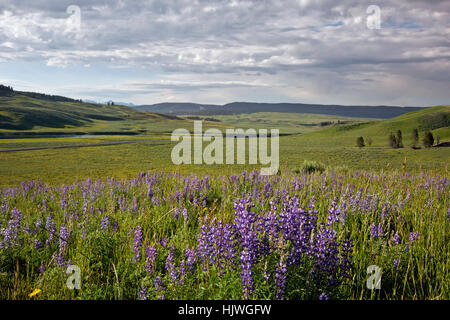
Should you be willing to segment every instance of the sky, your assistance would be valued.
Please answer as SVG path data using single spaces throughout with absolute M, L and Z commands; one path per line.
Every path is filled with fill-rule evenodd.
M 11 85 L 17 90 L 34 91 L 102 102 L 110 100 L 137 104 L 150 104 L 164 102 L 187 102 L 223 104 L 235 101 L 317 103 L 326 104 L 369 105 L 428 106 L 450 103 L 450 1 L 428 0 L 368 1 L 302 0 L 5 0 L 0 0 L 0 83 Z

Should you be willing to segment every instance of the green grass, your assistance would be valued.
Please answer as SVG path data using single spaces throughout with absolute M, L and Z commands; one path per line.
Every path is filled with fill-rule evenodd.
M 257 113 L 228 115 L 216 115 L 211 117 L 219 121 L 218 124 L 223 123 L 240 128 L 269 129 L 279 129 L 281 134 L 293 134 L 314 132 L 330 126 L 325 123 L 328 122 L 332 122 L 337 125 L 338 122 L 345 123 L 358 123 L 370 121 L 373 121 L 374 119 L 337 116 L 328 115 L 312 114 L 288 113 L 272 112 L 261 112 Z M 197 116 L 203 119 L 211 118 L 207 116 Z M 193 117 L 192 115 L 184 117 Z
M 133 144 L 89 147 L 68 149 L 52 149 L 4 153 L 0 153 L 0 186 L 12 186 L 24 181 L 39 179 L 47 182 L 68 183 L 89 177 L 98 178 L 109 176 L 121 178 L 131 177 L 139 172 L 154 169 L 161 169 L 185 173 L 194 172 L 211 174 L 236 173 L 243 169 L 250 170 L 261 166 L 241 165 L 188 165 L 174 166 L 170 158 L 171 150 L 175 144 L 170 141 L 168 135 L 147 136 L 118 136 L 75 138 L 4 139 L 0 139 L 0 149 L 8 149 L 51 145 L 86 144 L 90 143 L 132 140 L 138 142 Z M 299 169 L 305 160 L 322 162 L 325 166 L 357 169 L 384 170 L 396 169 L 413 172 L 427 170 L 438 173 L 448 174 L 448 165 L 450 158 L 450 149 L 446 147 L 414 150 L 406 146 L 410 143 L 410 129 L 420 125 L 420 116 L 448 110 L 448 107 L 437 107 L 409 114 L 393 119 L 372 122 L 361 125 L 343 125 L 331 127 L 320 131 L 305 134 L 280 137 L 280 156 L 281 172 L 288 172 Z M 402 129 L 405 148 L 393 149 L 388 147 L 388 133 Z M 358 136 L 373 138 L 373 145 L 359 149 L 355 142 Z M 450 141 L 450 128 L 432 129 L 434 135 L 440 135 L 442 141 Z M 232 124 L 210 122 L 204 128 L 220 125 L 223 130 Z M 192 132 L 192 121 L 183 121 L 183 125 Z

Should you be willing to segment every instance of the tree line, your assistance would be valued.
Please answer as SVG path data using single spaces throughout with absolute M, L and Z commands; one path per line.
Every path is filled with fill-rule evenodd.
M 391 148 L 404 148 L 402 130 L 397 130 L 396 134 L 391 132 L 388 138 L 388 143 Z M 424 148 L 429 148 L 436 144 L 440 144 L 440 137 L 439 135 L 435 138 L 430 130 L 426 130 L 423 135 L 421 141 Z M 420 149 L 419 142 L 420 141 L 419 132 L 417 128 L 412 130 L 411 138 L 412 142 L 411 144 L 411 148 L 416 149 Z M 361 136 L 356 138 L 356 145 L 361 148 L 366 146 L 366 141 L 369 146 L 372 144 L 372 140 L 370 137 L 365 140 L 364 141 L 364 137 Z

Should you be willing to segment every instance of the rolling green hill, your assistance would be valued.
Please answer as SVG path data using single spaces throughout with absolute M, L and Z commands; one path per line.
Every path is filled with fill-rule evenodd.
M 20 93 L 14 93 L 0 96 L 0 129 L 19 130 L 30 130 L 40 128 L 67 128 L 80 127 L 93 124 L 98 120 L 103 121 L 143 120 L 168 119 L 168 116 L 145 112 L 141 112 L 128 107 L 115 105 L 111 106 L 87 103 L 83 103 L 78 101 L 56 101 L 48 100 L 39 96 L 33 97 Z
M 431 130 L 434 135 L 439 136 L 444 140 L 450 138 L 450 106 L 436 106 L 404 114 L 391 119 L 346 125 L 339 126 L 335 126 L 317 133 L 318 136 L 329 137 L 335 139 L 344 140 L 348 143 L 353 144 L 356 137 L 361 136 L 365 138 L 371 138 L 373 141 L 373 145 L 378 145 L 382 146 L 386 145 L 390 133 L 395 133 L 400 129 L 403 134 L 403 142 L 406 147 L 411 143 L 412 131 L 416 128 L 422 133 L 427 130 Z M 347 139 L 354 136 L 352 141 Z
M 37 93 L 0 90 L 0 137 L 24 137 L 92 134 L 96 135 L 101 134 L 133 134 L 170 132 L 177 128 L 189 126 L 192 121 L 186 121 L 175 116 L 141 111 L 123 105 L 106 105 L 83 102 L 65 97 L 53 96 Z

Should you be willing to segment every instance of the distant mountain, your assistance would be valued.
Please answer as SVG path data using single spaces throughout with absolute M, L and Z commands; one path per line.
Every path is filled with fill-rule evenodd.
M 158 103 L 160 104 L 146 105 L 134 106 L 133 108 L 141 111 L 145 111 L 156 112 L 166 114 L 197 114 L 195 115 L 204 114 L 223 114 L 223 106 L 219 105 L 206 104 L 186 103 Z M 151 110 L 160 110 L 158 111 L 149 111 Z
M 234 102 L 229 104 L 221 105 L 198 104 L 192 103 L 162 103 L 150 105 L 133 106 L 136 110 L 153 112 L 165 114 L 184 115 L 228 115 L 246 113 L 269 112 L 300 113 L 320 114 L 340 116 L 370 118 L 389 119 L 406 113 L 423 109 L 419 107 L 378 106 L 352 106 L 311 104 L 291 103 L 262 103 L 240 102 Z

